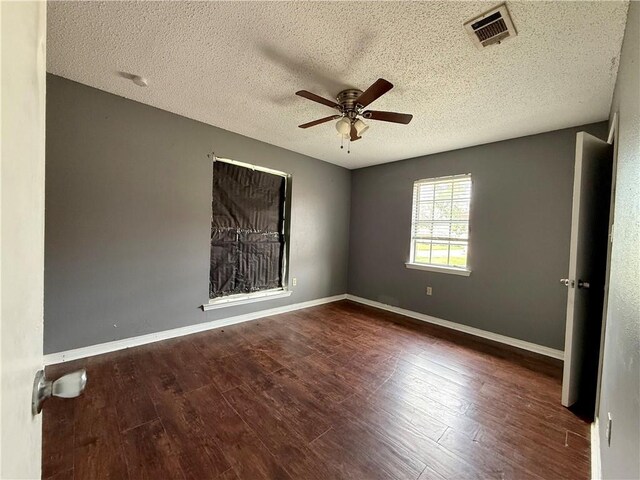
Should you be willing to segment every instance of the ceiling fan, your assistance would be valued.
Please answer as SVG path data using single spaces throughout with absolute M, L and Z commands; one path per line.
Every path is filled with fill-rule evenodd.
M 337 102 L 332 101 L 305 90 L 297 91 L 296 95 L 338 110 L 339 113 L 303 124 L 298 127 L 304 129 L 334 120 L 338 120 L 336 124 L 336 129 L 343 139 L 347 138 L 351 141 L 359 140 L 363 132 L 369 127 L 359 118 L 404 124 L 409 124 L 413 116 L 409 114 L 371 110 L 364 110 L 367 106 L 393 88 L 393 84 L 384 79 L 380 78 L 364 92 L 358 89 L 347 89 L 340 92 L 336 98 Z

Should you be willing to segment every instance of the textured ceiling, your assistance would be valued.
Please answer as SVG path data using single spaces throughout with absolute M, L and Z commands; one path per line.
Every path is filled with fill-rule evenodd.
M 49 2 L 48 7 L 48 69 L 51 73 L 244 135 L 349 168 L 355 168 L 607 119 L 609 111 L 628 6 L 626 2 L 507 2 L 519 35 L 496 47 L 478 51 L 463 29 L 463 23 L 496 3 L 469 2 L 144 2 Z M 372 121 L 363 139 L 353 144 L 351 155 L 338 148 L 340 142 L 332 122 L 302 131 L 297 125 L 332 114 L 334 110 L 293 95 L 302 88 L 332 99 L 343 88 L 356 87 L 363 90 L 380 76 L 392 82 L 396 87 L 369 108 L 412 113 L 415 119 L 407 126 Z M 149 86 L 143 89 L 118 75 L 118 71 L 148 76 Z

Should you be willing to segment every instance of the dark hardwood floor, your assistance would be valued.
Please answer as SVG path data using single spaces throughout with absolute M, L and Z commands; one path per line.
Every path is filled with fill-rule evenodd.
M 89 371 L 86 393 L 74 400 L 50 399 L 44 409 L 43 478 L 65 479 L 321 479 L 465 479 L 469 478 L 522 479 L 589 479 L 589 424 L 560 406 L 561 363 L 522 353 L 435 326 L 415 323 L 398 315 L 343 301 L 47 368 L 47 375 L 51 378 L 83 366 Z

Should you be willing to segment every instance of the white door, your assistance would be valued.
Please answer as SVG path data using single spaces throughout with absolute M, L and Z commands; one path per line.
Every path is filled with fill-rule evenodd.
M 38 479 L 41 475 L 41 443 L 42 415 L 33 416 L 31 409 L 32 388 L 36 372 L 43 367 L 43 288 L 44 254 L 45 102 L 45 80 L 46 2 L 9 2 L 1 1 L 0 5 L 1 43 L 0 226 L 0 322 L 0 413 L 0 478 L 5 479 Z
M 568 288 L 568 294 L 562 398 L 562 405 L 569 407 L 580 401 L 588 414 L 592 415 L 595 401 L 606 266 L 612 167 L 612 149 L 609 144 L 584 132 L 578 132 L 577 136 L 573 196 L 569 272 L 567 278 L 560 281 Z

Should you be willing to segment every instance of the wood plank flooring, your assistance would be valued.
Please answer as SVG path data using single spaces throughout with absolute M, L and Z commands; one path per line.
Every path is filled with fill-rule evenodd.
M 227 480 L 292 479 L 534 479 L 589 479 L 589 424 L 560 405 L 561 364 L 427 324 L 419 324 L 398 315 L 343 301 L 46 368 L 50 378 L 81 367 L 88 368 L 87 392 L 75 400 L 50 399 L 44 408 L 43 479 L 223 479 Z

